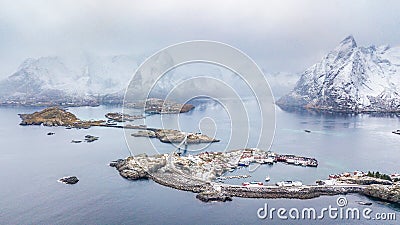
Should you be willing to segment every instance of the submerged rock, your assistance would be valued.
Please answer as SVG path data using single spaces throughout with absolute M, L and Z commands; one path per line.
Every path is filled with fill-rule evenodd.
M 64 177 L 60 179 L 59 180 L 59 181 L 64 183 L 67 184 L 75 184 L 80 180 L 75 176 L 67 176 L 69 177 Z
M 93 142 L 99 139 L 99 137 L 94 136 L 90 135 L 86 135 L 85 137 L 85 141 L 89 143 Z
M 112 167 L 120 167 L 120 165 L 124 163 L 124 159 L 117 159 L 119 160 L 111 161 L 109 164 L 109 166 Z

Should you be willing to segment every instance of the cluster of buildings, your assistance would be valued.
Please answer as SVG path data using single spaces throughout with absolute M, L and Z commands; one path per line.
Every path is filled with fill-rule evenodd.
M 20 96 L 16 96 L 10 97 L 6 99 L 0 100 L 0 105 L 15 106 L 63 106 L 67 107 L 86 106 L 99 106 L 99 101 L 96 99 L 91 97 L 85 96 L 81 98 L 70 97 L 68 96 L 56 94 L 50 95 L 38 95 L 26 96 L 24 95 Z
M 329 175 L 329 179 L 336 179 L 344 177 L 353 177 L 351 176 L 358 177 L 363 177 L 367 175 L 368 174 L 362 171 L 357 170 L 351 173 L 349 172 L 346 172 L 338 174 L 331 174 Z
M 317 167 L 318 166 L 318 162 L 315 158 L 311 158 L 299 156 L 291 155 L 285 155 L 277 154 L 271 151 L 265 152 L 261 150 L 253 148 L 249 149 L 245 149 L 238 163 L 239 166 L 247 166 L 251 163 L 270 164 L 272 164 L 276 162 L 284 162 L 288 164 L 290 164 L 302 166 Z
M 183 173 L 195 178 L 205 181 L 213 181 L 227 172 L 232 172 L 240 166 L 245 166 L 251 163 L 271 163 L 278 162 L 277 158 L 282 156 L 270 151 L 266 152 L 262 150 L 254 148 L 249 149 L 243 149 L 225 152 L 205 152 L 195 155 L 180 155 L 176 152 L 171 155 L 165 154 L 162 157 L 168 162 L 166 168 L 168 168 L 179 173 Z M 301 186 L 300 182 L 288 181 L 276 185 L 280 186 Z M 262 185 L 262 182 L 251 182 L 243 184 L 250 187 Z
M 302 166 L 316 167 L 318 166 L 318 162 L 315 158 L 311 158 L 299 156 L 291 155 L 279 155 L 275 157 L 275 158 L 277 162 L 284 162 L 288 164 L 290 164 Z
M 210 181 L 219 177 L 225 172 L 233 170 L 237 168 L 237 164 L 238 160 L 241 155 L 241 149 L 236 151 L 226 152 L 225 153 L 219 152 L 203 152 L 197 155 L 191 155 L 178 157 L 174 157 L 174 166 L 181 170 L 189 173 L 193 176 L 201 179 Z
M 391 173 L 390 177 L 392 180 L 393 181 L 400 181 L 400 174 L 396 173 L 392 174 Z
M 268 164 L 272 164 L 276 161 L 275 156 L 276 158 L 276 154 L 270 151 L 266 152 L 259 149 L 254 148 L 250 148 L 248 149 L 244 149 L 240 158 L 238 162 L 239 167 L 240 166 L 248 166 L 252 163 Z

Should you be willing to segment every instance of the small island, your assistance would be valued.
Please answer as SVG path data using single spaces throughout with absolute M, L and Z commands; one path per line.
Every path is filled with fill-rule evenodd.
M 29 125 L 33 125 L 56 126 L 62 126 L 78 128 L 89 128 L 92 126 L 99 126 L 105 122 L 104 120 L 92 121 L 84 121 L 77 118 L 73 113 L 69 112 L 65 109 L 58 107 L 50 107 L 41 111 L 30 114 L 18 114 L 23 121 L 19 124 L 24 126 Z
M 75 176 L 68 176 L 66 177 L 60 178 L 58 181 L 62 183 L 69 184 L 71 184 L 69 185 L 75 184 L 79 182 L 79 179 Z
M 139 109 L 144 109 L 145 112 L 151 114 L 170 114 L 185 113 L 195 108 L 192 104 L 185 104 L 177 103 L 172 101 L 155 98 L 149 98 L 144 101 L 131 104 L 125 104 L 125 107 L 131 107 Z
M 215 142 L 219 142 L 220 140 L 213 138 L 210 137 L 206 135 L 198 133 L 190 133 L 177 130 L 169 129 L 151 129 L 149 128 L 145 130 L 141 130 L 136 133 L 131 134 L 132 136 L 137 137 L 141 137 L 158 138 L 161 142 L 168 143 L 177 143 L 186 142 L 187 144 L 210 143 Z

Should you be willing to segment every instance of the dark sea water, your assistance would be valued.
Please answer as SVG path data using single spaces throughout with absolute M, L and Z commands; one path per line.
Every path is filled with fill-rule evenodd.
M 288 220 L 270 219 L 262 220 L 257 217 L 257 210 L 266 203 L 271 207 L 301 208 L 308 207 L 322 208 L 336 205 L 337 196 L 326 196 L 309 200 L 269 199 L 246 199 L 234 198 L 232 202 L 220 203 L 203 203 L 196 199 L 194 193 L 180 191 L 159 185 L 151 181 L 128 181 L 119 176 L 116 170 L 108 166 L 109 161 L 129 156 L 123 129 L 94 127 L 88 130 L 66 129 L 62 127 L 20 126 L 18 113 L 32 113 L 40 108 L 2 107 L 0 111 L 0 224 L 361 224 L 398 224 L 398 221 L 354 220 Z M 266 175 L 271 177 L 271 183 L 285 179 L 300 180 L 307 184 L 313 184 L 317 179 L 326 178 L 329 174 L 357 170 L 371 170 L 387 173 L 400 172 L 400 136 L 392 134 L 393 130 L 400 129 L 400 119 L 393 115 L 389 116 L 322 114 L 306 112 L 286 112 L 277 108 L 276 113 L 276 130 L 274 142 L 271 149 L 276 152 L 316 157 L 319 161 L 319 168 L 308 168 L 277 164 L 270 166 L 261 166 L 254 173 L 242 168 L 231 174 L 251 174 L 252 177 L 242 180 L 230 180 L 229 183 L 240 183 L 244 181 L 263 180 Z M 188 131 L 199 131 L 198 122 L 206 116 L 212 117 L 217 125 L 216 137 L 222 140 L 208 147 L 206 151 L 218 151 L 223 149 L 229 136 L 229 124 L 228 115 L 217 105 L 202 102 L 191 112 L 180 115 L 181 127 Z M 399 206 L 372 200 L 356 194 L 347 195 L 348 206 L 363 208 L 356 201 L 374 201 L 370 208 L 375 212 L 395 212 L 400 221 Z M 84 107 L 68 109 L 82 119 L 103 119 L 106 112 L 121 111 L 121 109 L 102 106 L 97 108 Z M 65 185 L 56 181 L 66 175 L 75 175 L 81 180 L 75 185 Z M 101 137 L 97 142 L 74 144 L 70 143 L 72 139 L 82 139 L 87 134 Z M 155 139 L 154 143 L 160 153 L 170 152 L 175 146 L 161 143 Z M 154 116 L 147 119 L 148 124 L 155 127 L 159 125 L 159 116 Z M 126 141 L 135 143 L 139 150 L 142 138 L 129 139 L 129 132 Z M 212 128 L 206 125 L 202 129 L 203 133 L 211 132 Z M 250 136 L 249 147 L 256 141 Z M 55 132 L 54 136 L 47 136 L 47 132 Z M 304 129 L 312 130 L 307 134 Z

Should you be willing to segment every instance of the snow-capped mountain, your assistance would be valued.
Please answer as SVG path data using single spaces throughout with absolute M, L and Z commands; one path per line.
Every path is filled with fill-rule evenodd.
M 334 50 L 330 52 L 318 63 L 312 66 L 303 72 L 294 89 L 288 94 L 278 100 L 277 104 L 281 106 L 290 106 L 319 109 L 323 110 L 353 112 L 395 112 L 400 111 L 400 47 L 379 46 L 359 47 L 353 37 L 349 36 L 342 41 Z
M 54 102 L 61 103 L 66 102 L 93 101 L 97 101 L 96 97 L 114 95 L 123 95 L 121 91 L 126 87 L 132 75 L 140 62 L 138 57 L 123 55 L 118 56 L 96 57 L 83 56 L 73 59 L 69 59 L 58 57 L 43 57 L 36 59 L 26 59 L 20 66 L 15 73 L 0 82 L 0 97 L 3 101 L 20 102 L 24 101 L 35 102 Z
M 116 56 L 84 56 L 64 58 L 60 57 L 43 57 L 36 59 L 26 59 L 13 74 L 0 82 L 0 104 L 41 105 L 57 105 L 61 104 L 78 105 L 118 104 L 122 103 L 126 88 L 139 64 L 144 61 L 144 57 L 139 56 L 120 55 Z M 175 100 L 180 100 L 199 93 L 209 94 L 215 97 L 230 97 L 220 90 L 221 83 L 214 79 L 217 79 L 236 90 L 241 97 L 253 94 L 247 88 L 246 83 L 231 71 L 212 64 L 189 64 L 176 68 L 160 78 L 152 76 L 135 76 L 132 90 L 146 93 L 150 90 L 142 90 L 146 87 L 152 87 L 151 97 L 165 98 L 169 92 L 174 92 Z M 279 73 L 269 74 L 265 73 L 275 95 L 281 96 L 283 92 L 289 91 L 294 85 L 297 76 L 286 73 Z M 193 78 L 203 76 L 207 78 L 199 80 Z M 163 71 L 150 71 L 161 75 Z

